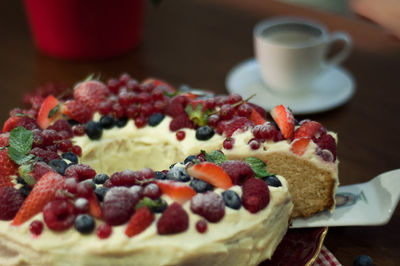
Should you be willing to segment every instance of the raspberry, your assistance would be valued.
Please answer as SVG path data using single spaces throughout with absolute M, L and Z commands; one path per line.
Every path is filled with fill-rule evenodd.
M 183 113 L 185 113 L 185 107 L 189 102 L 190 101 L 188 97 L 184 95 L 177 95 L 171 99 L 168 105 L 165 110 L 165 113 L 170 116 L 174 117 L 179 115 Z
M 171 131 L 176 131 L 183 128 L 193 128 L 193 124 L 186 113 L 187 112 L 184 112 L 180 114 L 175 116 L 170 123 L 169 127 Z
M 74 99 L 82 103 L 86 106 L 92 111 L 93 111 L 97 110 L 100 103 L 108 96 L 109 92 L 107 86 L 100 82 L 95 80 L 89 80 L 91 81 L 86 81 L 81 83 L 76 86 L 74 93 Z
M 81 156 L 82 152 L 82 148 L 81 147 L 77 145 L 73 145 L 71 149 L 71 152 L 78 156 Z
M 31 174 L 36 181 L 39 181 L 42 176 L 48 172 L 53 171 L 54 171 L 53 168 L 44 162 L 37 162 L 34 166 L 33 170 L 31 173 Z
M 48 227 L 52 230 L 57 231 L 61 231 L 65 230 L 69 228 L 74 224 L 75 218 L 75 209 L 73 204 L 67 201 L 63 200 L 56 200 L 48 203 L 43 209 L 43 215 L 44 221 Z
M 90 108 L 80 102 L 74 100 L 70 100 L 65 103 L 64 114 L 77 121 L 81 123 L 86 123 L 92 119 L 93 113 Z
M 157 184 L 151 183 L 147 185 L 146 185 L 143 190 L 143 196 L 147 197 L 154 200 L 161 196 L 161 191 Z
M 57 159 L 61 159 L 61 158 L 56 152 L 36 147 L 37 148 L 33 148 L 30 152 L 32 154 L 43 159 L 46 163 L 48 163 L 52 160 Z
M 57 132 L 57 131 L 50 129 L 46 129 L 42 131 L 41 134 L 43 138 L 43 145 L 44 147 L 53 145 L 55 141 L 56 141 L 60 140 L 58 135 Z
M 265 208 L 268 204 L 270 200 L 270 195 L 268 186 L 263 180 L 254 178 L 250 178 L 243 184 L 242 189 L 243 193 L 242 194 L 242 203 L 245 209 L 252 213 L 256 213 L 261 210 Z
M 48 127 L 48 129 L 52 129 L 58 132 L 66 131 L 70 137 L 69 137 L 70 139 L 73 135 L 72 127 L 71 126 L 66 120 L 60 119 L 55 122 L 55 123 Z
M 82 181 L 87 179 L 91 179 L 95 177 L 96 175 L 96 171 L 90 166 L 82 164 L 76 164 L 69 166 L 65 171 L 65 172 L 64 176 L 67 178 L 74 178 L 78 181 Z
M 322 150 L 326 149 L 330 151 L 332 153 L 333 157 L 333 163 L 336 159 L 336 142 L 334 138 L 329 134 L 322 134 L 317 140 L 316 138 L 316 143 L 320 149 L 321 148 Z
M 165 210 L 160 218 L 157 223 L 157 228 L 158 234 L 163 235 L 179 233 L 187 230 L 189 225 L 189 217 L 186 211 L 182 207 L 178 202 L 174 202 Z
M 228 137 L 230 137 L 237 130 L 245 131 L 249 128 L 253 127 L 254 123 L 248 119 L 244 117 L 235 117 L 230 120 L 226 121 L 222 121 L 218 124 L 217 128 L 217 132 L 220 134 L 226 133 L 224 134 Z
M 136 180 L 139 175 L 138 172 L 134 172 L 130 170 L 125 170 L 123 171 L 114 173 L 109 179 L 113 187 L 114 186 L 123 186 L 128 187 L 132 186 L 136 184 Z
M 24 197 L 21 192 L 16 189 L 13 187 L 1 187 L 0 190 L 0 220 L 12 220 L 22 205 L 23 201 L 24 201 Z
M 21 126 L 28 130 L 39 129 L 39 127 L 36 122 L 36 120 L 31 118 L 27 116 L 21 116 L 16 125 L 16 127 Z
M 220 221 L 224 217 L 225 213 L 225 205 L 223 200 L 221 196 L 214 192 L 208 190 L 208 192 L 196 194 L 191 200 L 190 209 L 195 213 L 203 217 L 209 221 L 214 223 Z
M 127 188 L 123 187 L 112 187 L 106 194 L 104 198 L 103 209 L 103 217 L 106 222 L 111 225 L 120 225 L 126 223 L 131 217 L 135 210 L 135 206 L 139 201 L 140 197 L 139 197 L 138 193 L 134 193 Z
M 250 165 L 243 161 L 235 160 L 229 160 L 224 162 L 220 165 L 228 174 L 232 180 L 233 185 L 242 185 L 249 179 L 254 177 L 254 173 Z
M 96 235 L 101 239 L 105 239 L 109 237 L 112 233 L 112 226 L 111 226 L 107 224 L 101 224 L 96 230 Z

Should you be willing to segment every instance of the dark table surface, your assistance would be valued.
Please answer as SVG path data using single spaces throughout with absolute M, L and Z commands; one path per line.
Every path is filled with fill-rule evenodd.
M 169 81 L 174 85 L 188 84 L 194 87 L 205 88 L 219 92 L 227 92 L 224 85 L 227 72 L 238 63 L 253 56 L 252 27 L 261 19 L 279 15 L 289 15 L 306 16 L 317 20 L 327 25 L 330 30 L 344 30 L 351 34 L 354 42 L 354 49 L 344 66 L 354 77 L 357 89 L 353 98 L 346 104 L 334 110 L 306 117 L 322 122 L 325 127 L 338 132 L 339 139 L 338 155 L 340 159 L 339 174 L 342 185 L 367 181 L 380 173 L 400 167 L 400 126 L 399 122 L 400 108 L 400 42 L 392 38 L 377 26 L 354 19 L 270 1 L 210 0 L 175 0 L 163 2 L 158 9 L 148 5 L 146 9 L 145 26 L 142 44 L 136 49 L 119 57 L 106 60 L 86 62 L 74 62 L 50 58 L 36 51 L 31 38 L 23 7 L 20 1 L 1 1 L 0 7 L 3 12 L 0 18 L 0 121 L 4 121 L 13 107 L 22 106 L 21 96 L 37 87 L 50 81 L 60 82 L 71 86 L 91 73 L 101 73 L 104 78 L 115 77 L 126 71 L 139 80 L 153 75 Z M 354 227 L 330 228 L 324 243 L 343 265 L 351 265 L 355 257 L 360 254 L 367 254 L 372 257 L 376 265 L 400 265 L 400 210 L 398 206 L 392 219 L 386 226 L 372 227 Z

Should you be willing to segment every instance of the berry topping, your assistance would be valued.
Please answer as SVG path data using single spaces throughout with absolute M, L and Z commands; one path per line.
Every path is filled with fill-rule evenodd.
M 48 227 L 52 230 L 57 231 L 61 231 L 65 230 L 69 228 L 74 224 L 75 216 L 75 209 L 73 204 L 67 201 L 63 200 L 55 200 L 47 203 L 43 209 L 43 217 L 44 221 Z
M 59 118 L 60 114 L 61 114 L 60 109 L 59 101 L 52 95 L 49 95 L 44 101 L 41 106 L 38 113 L 37 122 L 40 127 L 40 128 L 44 129 L 48 127 L 52 122 Z
M 252 213 L 256 213 L 261 210 L 265 208 L 268 204 L 270 200 L 270 195 L 268 186 L 263 180 L 255 178 L 250 178 L 243 184 L 242 189 L 243 193 L 242 194 L 242 203 L 245 209 Z
M 227 137 L 231 137 L 235 131 L 239 130 L 244 132 L 245 131 L 250 128 L 254 126 L 253 122 L 248 119 L 244 117 L 235 117 L 230 120 L 226 121 L 222 121 L 218 124 L 217 128 L 217 132 L 221 134 L 224 133 Z
M 337 160 L 336 159 L 336 142 L 334 138 L 329 134 L 323 134 L 323 135 L 316 139 L 316 144 L 323 150 L 325 149 L 331 152 L 333 156 L 333 161 Z
M 262 179 L 269 185 L 267 186 L 277 187 L 281 187 L 282 185 L 281 181 L 275 176 L 277 175 L 270 175 Z
M 116 125 L 118 128 L 122 128 L 125 127 L 126 123 L 127 125 L 128 119 L 127 117 L 121 117 L 116 121 Z
M 270 112 L 272 117 L 277 124 L 283 135 L 286 139 L 291 139 L 293 135 L 294 131 L 294 119 L 293 115 L 290 110 L 286 107 L 282 105 L 279 105 L 275 107 Z
M 193 162 L 196 158 L 196 156 L 195 155 L 191 155 L 187 157 L 186 157 L 184 161 L 184 163 L 185 165 L 190 162 Z
M 220 165 L 230 177 L 234 185 L 243 185 L 244 182 L 248 179 L 254 177 L 254 173 L 252 169 L 249 164 L 243 161 L 235 160 L 229 160 L 224 162 Z
M 101 224 L 96 230 L 96 235 L 101 239 L 105 239 L 109 237 L 112 233 L 112 226 L 107 224 Z
M 24 202 L 13 220 L 12 225 L 20 225 L 38 213 L 42 211 L 43 207 L 49 202 L 55 199 L 57 191 L 63 187 L 64 182 L 64 178 L 60 175 L 54 172 L 49 172 L 42 176 L 33 188 L 31 192 Z
M 131 218 L 126 228 L 125 233 L 128 237 L 132 237 L 142 232 L 148 227 L 151 225 L 155 218 L 153 213 L 151 213 L 147 207 L 143 206 L 144 207 L 139 208 Z
M 6 187 L 1 187 L 0 190 L 0 220 L 12 220 L 22 205 L 24 201 L 25 197 L 23 196 L 21 192 L 13 187 L 8 186 Z
M 165 117 L 164 114 L 160 113 L 155 113 L 148 117 L 147 122 L 150 126 L 154 127 L 158 125 L 164 118 Z
M 78 84 L 74 89 L 74 99 L 82 103 L 89 108 L 92 112 L 98 109 L 99 104 L 108 96 L 109 92 L 107 86 L 100 82 L 95 80 L 88 80 L 90 81 L 85 81 Z
M 262 125 L 267 121 L 253 108 L 251 111 L 250 117 L 249 118 L 254 124 L 255 125 Z
M 203 163 L 196 164 L 187 168 L 187 173 L 191 176 L 202 180 L 213 185 L 213 186 L 225 189 L 229 189 L 233 185 L 230 177 L 222 167 L 210 162 L 201 162 Z
M 240 209 L 241 205 L 241 200 L 237 193 L 235 191 L 231 190 L 227 190 L 223 192 L 222 193 L 222 197 L 224 201 L 226 206 L 233 209 L 237 210 Z
M 111 225 L 120 225 L 126 223 L 134 212 L 135 210 L 135 206 L 139 201 L 139 195 L 134 193 L 127 188 L 123 187 L 112 187 L 106 194 L 104 198 L 103 205 L 103 217 L 106 222 Z
M 193 124 L 186 113 L 180 113 L 180 114 L 174 117 L 170 123 L 169 127 L 171 131 L 176 131 L 183 128 L 193 128 Z
M 155 179 L 162 180 L 163 180 L 167 179 L 167 175 L 163 172 L 159 171 L 155 171 L 154 173 L 155 175 Z
M 100 126 L 105 129 L 109 129 L 113 127 L 114 127 L 115 123 L 115 122 L 114 118 L 110 115 L 105 115 L 104 117 L 103 115 L 99 121 Z
M 201 234 L 206 232 L 207 230 L 207 222 L 203 219 L 199 219 L 201 220 L 197 221 L 195 227 L 196 225 L 196 229 L 200 234 L 201 232 Z
M 207 140 L 211 139 L 214 135 L 215 133 L 213 129 L 211 127 L 207 126 L 201 126 L 203 127 L 199 127 L 196 131 L 196 138 L 199 140 Z
M 89 234 L 94 231 L 95 225 L 95 221 L 92 216 L 91 216 L 87 214 L 81 214 L 76 217 L 74 224 L 76 230 L 83 234 Z
M 66 152 L 62 154 L 62 158 L 67 160 L 71 162 L 69 163 L 76 164 L 78 163 L 78 158 L 74 153 L 70 152 Z
M 189 101 L 189 99 L 187 96 L 183 95 L 178 95 L 171 99 L 171 100 L 169 104 L 166 108 L 165 110 L 166 114 L 172 117 L 175 117 L 183 113 L 185 113 L 185 107 Z
M 96 172 L 91 166 L 83 164 L 76 164 L 69 166 L 65 171 L 65 177 L 68 178 L 74 178 L 78 181 L 82 181 L 87 179 L 91 179 L 95 177 L 96 176 Z
M 10 175 L 13 175 L 17 173 L 17 166 L 14 161 L 11 160 L 8 154 L 8 149 L 3 149 L 5 150 L 0 150 L 0 187 L 11 186 L 13 186 L 13 183 L 11 182 Z
M 100 173 L 96 175 L 93 179 L 94 183 L 99 184 L 104 184 L 109 178 L 109 176 L 108 175 L 103 173 Z
M 32 222 L 31 223 L 29 227 L 29 229 L 31 233 L 34 237 L 37 237 L 42 233 L 43 229 L 43 223 L 40 221 L 36 220 Z
M 319 132 L 320 128 L 321 128 L 321 124 L 317 122 L 309 120 L 305 121 L 296 129 L 296 130 L 294 134 L 294 138 L 310 138 L 314 137 L 317 132 Z
M 158 234 L 162 235 L 179 233 L 187 230 L 189 225 L 189 217 L 186 211 L 182 207 L 178 202 L 174 202 L 165 210 L 160 218 L 157 223 L 157 228 Z
M 198 194 L 192 198 L 190 206 L 191 210 L 195 213 L 203 217 L 209 221 L 214 223 L 220 221 L 224 217 L 225 213 L 225 206 L 224 201 L 221 196 L 214 192 L 209 191 L 207 192 Z
M 99 201 L 103 201 L 105 196 L 109 189 L 105 187 L 101 186 L 97 187 L 96 187 L 94 192 L 95 192 L 96 195 Z
M 85 131 L 88 136 L 91 140 L 97 140 L 101 138 L 102 134 L 102 130 L 103 130 L 100 124 L 101 123 L 93 122 L 95 121 L 91 121 L 86 124 L 85 125 Z
M 48 163 L 52 160 L 56 159 L 60 159 L 61 157 L 55 152 L 50 150 L 46 150 L 41 148 L 36 147 L 29 152 L 37 157 L 39 157 L 47 163 Z
M 186 134 L 185 131 L 180 130 L 176 132 L 176 136 L 177 140 L 181 141 L 185 138 Z
M 154 200 L 161 196 L 161 191 L 157 184 L 153 183 L 150 183 L 145 186 L 142 193 L 144 197 L 147 197 Z
M 80 123 L 86 123 L 92 119 L 93 113 L 89 108 L 80 102 L 73 100 L 68 100 L 65 104 L 63 111 L 63 115 L 64 114 L 72 119 L 77 121 Z
M 296 154 L 300 156 L 302 156 L 305 152 L 311 140 L 312 139 L 305 137 L 300 138 L 294 139 L 294 140 L 291 144 L 291 151 Z
M 190 181 L 190 177 L 187 172 L 185 168 L 180 166 L 173 166 L 169 171 L 167 175 L 167 178 L 174 181 L 185 182 L 186 182 Z
M 194 189 L 187 185 L 183 183 L 169 180 L 157 180 L 156 183 L 159 187 L 161 189 L 162 193 L 167 195 L 172 199 L 180 203 L 183 203 L 189 200 L 195 195 L 196 195 L 196 191 Z
M 212 191 L 214 189 L 212 185 L 202 180 L 195 178 L 193 178 L 190 183 L 189 185 L 198 193 L 203 193 L 207 191 Z
M 68 166 L 66 162 L 64 160 L 60 159 L 56 159 L 52 160 L 47 164 L 51 167 L 58 173 L 62 175 L 64 175 L 65 171 Z

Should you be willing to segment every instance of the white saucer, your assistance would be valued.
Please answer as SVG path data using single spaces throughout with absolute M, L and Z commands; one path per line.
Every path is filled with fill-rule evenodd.
M 283 104 L 289 107 L 293 113 L 299 115 L 304 114 L 308 114 L 326 111 L 332 109 L 341 105 L 348 101 L 353 95 L 355 90 L 355 84 L 352 76 L 346 71 L 339 67 L 334 67 L 330 68 L 319 76 L 312 84 L 312 90 L 309 94 L 293 97 L 289 97 L 278 94 L 269 89 L 263 81 L 261 75 L 257 61 L 254 58 L 243 62 L 233 68 L 228 74 L 226 80 L 226 86 L 229 92 L 234 93 L 239 93 L 245 98 L 255 94 L 257 95 L 250 101 L 259 105 L 267 110 L 271 110 L 275 105 Z

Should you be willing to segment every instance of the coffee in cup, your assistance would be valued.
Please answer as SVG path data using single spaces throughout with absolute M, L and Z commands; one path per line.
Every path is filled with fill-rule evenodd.
M 281 94 L 297 96 L 303 94 L 309 93 L 312 89 L 312 83 L 318 75 L 329 67 L 335 66 L 339 64 L 348 56 L 351 49 L 351 39 L 349 35 L 343 32 L 339 32 L 329 33 L 324 26 L 314 21 L 301 18 L 281 17 L 262 21 L 255 26 L 254 31 L 254 41 L 256 58 L 259 64 L 262 76 L 269 89 Z M 343 43 L 342 49 L 327 60 L 327 54 L 331 45 L 338 42 Z

